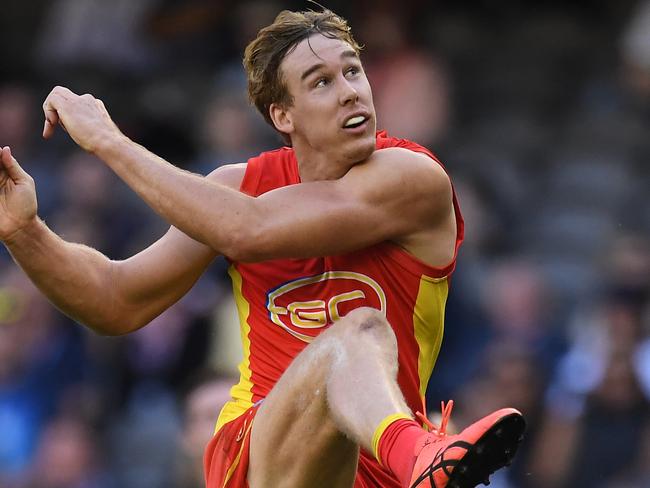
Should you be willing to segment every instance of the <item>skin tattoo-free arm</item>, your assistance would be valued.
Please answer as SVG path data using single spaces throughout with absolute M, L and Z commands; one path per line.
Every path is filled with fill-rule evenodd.
M 46 120 L 44 136 L 49 137 L 59 122 L 82 148 L 97 155 L 153 209 L 170 223 L 194 239 L 236 260 L 255 261 L 286 257 L 294 258 L 334 254 L 354 250 L 386 240 L 402 241 L 435 228 L 451 214 L 451 186 L 445 172 L 424 155 L 396 148 L 377 151 L 365 161 L 352 167 L 345 176 L 337 180 L 312 182 L 280 188 L 258 198 L 253 198 L 218 183 L 211 177 L 205 178 L 179 169 L 125 137 L 112 121 L 102 103 L 89 95 L 79 96 L 60 86 L 50 94 L 44 105 Z
M 67 315 L 97 332 L 106 335 L 118 335 L 130 332 L 145 325 L 184 295 L 197 280 L 216 255 L 211 248 L 192 239 L 174 227 L 146 249 L 125 260 L 112 260 L 96 250 L 82 244 L 67 242 L 51 231 L 37 215 L 35 183 L 12 156 L 9 147 L 4 147 L 0 159 L 0 237 L 16 262 L 51 302 Z M 245 170 L 245 164 L 220 167 L 211 177 L 223 185 L 238 189 Z

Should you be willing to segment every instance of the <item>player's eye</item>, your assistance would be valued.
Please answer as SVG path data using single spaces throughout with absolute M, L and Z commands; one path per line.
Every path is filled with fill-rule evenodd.
M 320 88 L 325 86 L 328 84 L 328 80 L 325 78 L 320 78 L 318 79 L 317 79 L 314 85 L 315 87 Z
M 355 66 L 348 68 L 346 71 L 346 75 L 349 76 L 353 76 L 359 73 L 360 71 L 361 70 L 357 67 L 353 67 Z

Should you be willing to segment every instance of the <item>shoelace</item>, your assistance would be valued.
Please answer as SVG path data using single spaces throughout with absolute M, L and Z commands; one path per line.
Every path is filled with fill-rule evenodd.
M 449 400 L 446 404 L 443 400 L 441 403 L 441 422 L 439 427 L 437 427 L 428 419 L 426 415 L 421 412 L 416 412 L 416 416 L 425 424 L 430 432 L 434 432 L 441 436 L 446 436 L 446 430 L 451 414 L 453 408 L 454 402 L 453 400 Z M 422 397 L 422 411 L 426 413 L 425 402 L 424 397 Z

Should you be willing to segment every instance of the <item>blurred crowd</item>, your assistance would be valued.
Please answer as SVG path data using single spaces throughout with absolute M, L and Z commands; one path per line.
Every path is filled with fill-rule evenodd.
M 455 424 L 460 426 L 502 406 L 516 406 L 526 414 L 530 430 L 514 466 L 492 478 L 498 488 L 642 488 L 650 483 L 650 164 L 650 1 L 548 2 L 534 6 L 522 1 L 447 2 L 444 6 L 416 0 L 327 2 L 327 6 L 347 17 L 364 49 L 363 60 L 373 87 L 379 128 L 426 145 L 440 157 L 452 176 L 468 228 L 448 302 L 445 339 L 427 394 L 432 417 L 440 400 L 456 399 Z M 241 161 L 282 143 L 247 103 L 241 57 L 245 44 L 282 9 L 318 8 L 298 1 L 138 0 L 9 0 L 0 19 L 0 137 L 36 181 L 40 215 L 62 238 L 91 245 L 116 260 L 132 255 L 160 237 L 167 226 L 98 160 L 78 150 L 62 131 L 50 142 L 41 141 L 41 102 L 56 83 L 101 98 L 119 126 L 130 137 L 182 168 L 205 174 L 221 164 Z M 96 336 L 56 311 L 19 271 L 5 250 L 0 255 L 0 488 L 192 488 L 202 486 L 201 455 L 237 371 L 239 333 L 223 258 L 218 260 L 185 298 L 142 330 L 128 336 L 111 338 Z

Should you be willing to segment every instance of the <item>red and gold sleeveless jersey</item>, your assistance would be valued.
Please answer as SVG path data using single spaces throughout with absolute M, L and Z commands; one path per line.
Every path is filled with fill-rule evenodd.
M 229 269 L 239 316 L 243 349 L 243 360 L 240 365 L 240 382 L 231 390 L 232 400 L 221 410 L 216 429 L 240 415 L 249 407 L 266 396 L 295 357 L 317 336 L 339 318 L 356 308 L 363 306 L 373 307 L 384 313 L 397 336 L 399 365 L 398 382 L 409 406 L 414 412 L 421 409 L 421 401 L 441 345 L 449 277 L 455 266 L 456 253 L 452 262 L 444 268 L 434 268 L 422 262 L 391 242 L 384 242 L 348 254 L 305 259 L 283 259 L 254 263 L 232 262 Z M 284 147 L 249 159 L 240 190 L 248 195 L 258 196 L 276 188 L 301 183 L 293 148 Z M 376 148 L 400 147 L 423 153 L 432 158 L 432 164 L 441 164 L 426 148 L 409 141 L 390 137 L 384 132 L 378 132 Z M 457 223 L 456 252 L 463 239 L 464 226 L 455 194 L 453 200 Z

